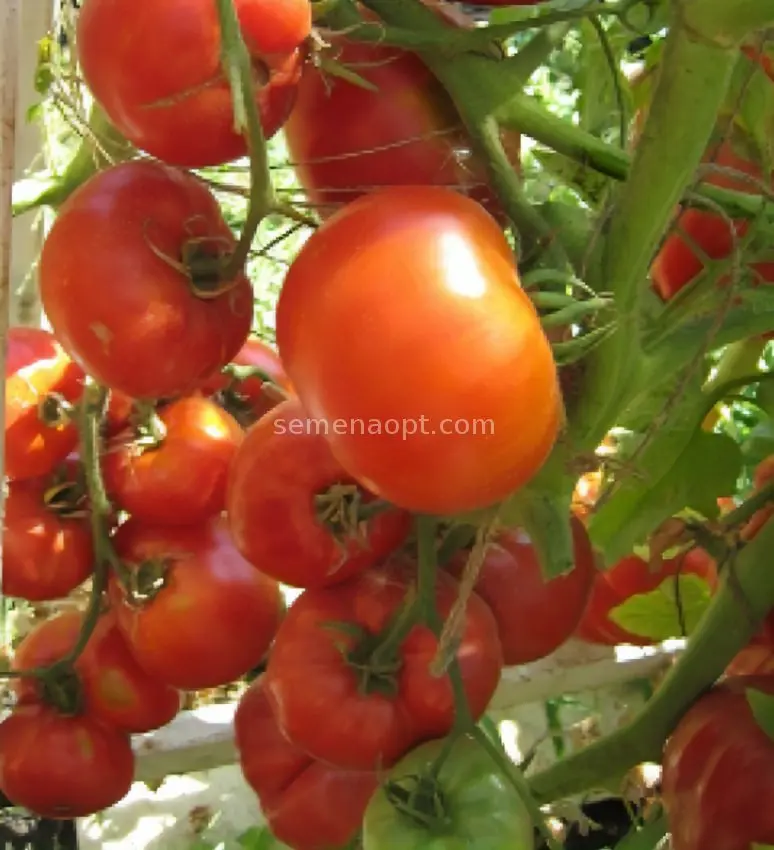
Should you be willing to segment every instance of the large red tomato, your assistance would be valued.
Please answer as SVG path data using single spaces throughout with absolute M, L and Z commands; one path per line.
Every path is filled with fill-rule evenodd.
M 162 408 L 157 414 L 166 434 L 158 446 L 143 446 L 141 441 L 134 442 L 132 431 L 117 435 L 108 443 L 102 464 L 106 489 L 116 505 L 140 521 L 169 525 L 197 524 L 221 513 L 225 508 L 227 472 L 244 436 L 244 431 L 232 416 L 212 401 L 203 397 L 192 396 L 180 399 Z
M 668 815 L 673 849 L 678 850 L 748 850 L 752 844 L 774 845 L 774 808 L 769 804 L 774 797 L 774 743 L 756 723 L 744 691 L 750 688 L 774 694 L 774 680 L 770 677 L 742 677 L 728 680 L 700 698 L 683 717 L 667 743 L 663 755 L 662 800 Z
M 407 512 L 391 507 L 380 509 L 370 517 L 367 513 L 374 497 L 360 489 L 334 459 L 324 435 L 309 419 L 298 401 L 293 399 L 281 404 L 252 427 L 234 459 L 228 484 L 227 515 L 234 542 L 245 558 L 265 573 L 288 585 L 307 588 L 338 583 L 373 565 L 404 543 L 411 527 L 411 517 Z
M 97 380 L 134 398 L 147 399 L 182 395 L 230 361 L 244 343 L 253 319 L 252 288 L 242 273 L 228 290 L 201 297 L 184 266 L 187 255 L 225 255 L 236 243 L 212 193 L 195 176 L 149 161 L 133 161 L 99 172 L 72 194 L 61 208 L 45 242 L 39 263 L 41 298 L 52 327 L 65 350 Z
M 546 582 L 543 578 L 537 555 L 528 536 L 518 529 L 501 532 L 489 548 L 475 586 L 476 592 L 490 607 L 497 621 L 505 665 L 514 665 L 530 663 L 548 655 L 569 639 L 575 630 L 586 607 L 597 571 L 589 538 L 582 523 L 573 516 L 572 525 L 574 543 L 575 565 L 571 572 Z M 462 552 L 453 558 L 447 567 L 453 575 L 460 577 L 468 560 L 468 552 Z
M 77 41 L 80 64 L 87 85 L 116 128 L 137 147 L 170 164 L 192 167 L 220 164 L 247 154 L 246 138 L 235 132 L 230 86 L 223 72 L 217 4 L 208 0 L 175 0 L 159 3 L 152 0 L 86 0 L 79 15 Z M 235 7 L 252 63 L 256 100 L 266 137 L 272 136 L 283 124 L 293 106 L 301 70 L 300 47 L 311 29 L 311 9 L 308 0 L 236 0 Z
M 22 479 L 46 475 L 75 448 L 78 437 L 74 423 L 46 424 L 41 417 L 40 404 L 49 395 L 59 396 L 71 403 L 77 402 L 82 393 L 83 370 L 71 360 L 51 333 L 43 329 L 23 327 L 13 327 L 8 330 L 5 376 L 5 475 L 11 479 Z
M 370 651 L 369 638 L 382 632 L 400 608 L 412 583 L 416 564 L 397 559 L 382 567 L 373 569 L 335 587 L 306 591 L 291 607 L 276 636 L 266 671 L 267 695 L 280 728 L 290 740 L 316 758 L 346 769 L 371 770 L 388 767 L 419 741 L 447 735 L 454 722 L 454 700 L 448 676 L 434 677 L 429 668 L 439 644 L 431 630 L 422 624 L 413 626 L 395 651 L 384 658 L 374 659 Z M 474 593 L 467 607 L 457 655 L 471 713 L 477 718 L 485 711 L 499 681 L 503 657 L 494 617 L 486 604 Z M 439 573 L 436 602 L 440 616 L 447 617 L 457 597 L 459 584 L 447 574 Z
M 48 705 L 27 704 L 16 707 L 0 725 L 0 789 L 15 804 L 28 809 L 43 818 L 56 819 L 70 819 L 88 816 L 118 803 L 130 790 L 134 773 L 134 757 L 128 736 L 88 715 L 64 716 Z
M 326 850 L 347 845 L 359 830 L 366 807 L 379 782 L 376 772 L 345 771 L 313 759 L 287 740 L 278 727 L 265 692 L 265 678 L 261 677 L 254 681 L 241 698 L 234 719 L 235 741 L 239 755 L 240 766 L 246 780 L 258 797 L 262 812 L 274 836 L 297 850 Z
M 284 365 L 302 403 L 314 419 L 325 420 L 330 448 L 345 470 L 378 496 L 411 510 L 444 515 L 489 506 L 528 481 L 542 465 L 554 443 L 562 418 L 562 400 L 552 351 L 530 299 L 521 288 L 511 249 L 494 220 L 476 203 L 451 190 L 435 187 L 396 187 L 369 194 L 348 205 L 323 224 L 302 247 L 286 277 L 277 308 L 277 338 Z
M 64 598 L 92 574 L 94 553 L 85 491 L 80 477 L 80 464 L 76 461 L 66 461 L 51 476 L 7 482 L 3 538 L 2 595 L 22 598 L 35 602 Z
M 173 719 L 180 709 L 181 701 L 179 691 L 151 678 L 140 668 L 118 628 L 114 614 L 109 612 L 101 616 L 85 648 L 76 660 L 74 668 L 81 682 L 85 712 L 103 722 L 129 733 L 142 733 L 164 726 Z M 26 635 L 15 651 L 12 668 L 19 670 L 48 666 L 67 655 L 76 644 L 83 624 L 83 615 L 77 611 L 66 611 L 42 622 Z M 41 696 L 36 679 L 15 679 L 16 694 L 21 702 L 37 701 Z
M 263 659 L 281 618 L 283 606 L 278 584 L 260 572 L 240 556 L 233 543 L 224 522 L 218 519 L 197 526 L 175 527 L 150 526 L 131 521 L 121 527 L 115 537 L 116 551 L 130 571 L 134 583 L 163 585 L 154 595 L 137 605 L 116 578 L 111 579 L 110 593 L 120 628 L 140 666 L 160 681 L 177 688 L 191 690 L 215 687 L 232 682 L 252 669 Z
M 206 395 L 211 395 L 245 427 L 249 426 L 279 403 L 278 394 L 267 388 L 263 378 L 258 375 L 252 375 L 243 379 L 230 377 L 223 373 L 216 373 L 201 384 L 199 390 Z M 249 337 L 232 362 L 235 367 L 252 368 L 266 376 L 280 390 L 286 393 L 292 392 L 292 388 L 276 351 L 257 337 Z
M 634 555 L 622 559 L 609 569 L 597 574 L 589 601 L 576 633 L 577 637 L 588 642 L 605 645 L 629 644 L 643 646 L 652 645 L 654 641 L 626 631 L 609 618 L 609 613 L 634 595 L 648 593 L 655 590 L 665 581 L 673 580 L 680 575 L 694 575 L 703 579 L 713 591 L 717 583 L 717 571 L 716 564 L 705 551 L 697 548 L 677 557 L 662 560 L 657 569 L 651 569 L 647 561 Z
M 388 185 L 438 185 L 458 189 L 494 211 L 499 207 L 489 184 L 484 163 L 471 151 L 472 143 L 449 96 L 416 54 L 377 44 L 356 43 L 340 38 L 331 40 L 334 58 L 377 89 L 372 91 L 358 83 L 328 74 L 316 65 L 309 65 L 300 84 L 298 98 L 284 130 L 289 150 L 298 179 L 323 216 L 367 192 Z M 502 137 L 513 163 L 519 164 L 520 134 L 511 132 Z

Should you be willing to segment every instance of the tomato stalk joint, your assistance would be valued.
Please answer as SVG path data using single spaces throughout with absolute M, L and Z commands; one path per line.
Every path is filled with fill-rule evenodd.
M 439 780 L 426 773 L 420 773 L 397 780 L 387 782 L 384 789 L 388 800 L 400 815 L 431 832 L 447 832 L 452 823 L 447 804 Z
M 140 607 L 149 603 L 163 590 L 166 585 L 167 577 L 172 565 L 171 559 L 165 558 L 143 560 L 136 570 L 121 571 L 121 579 L 124 584 L 128 602 L 133 606 Z
M 389 504 L 379 500 L 366 501 L 363 492 L 356 484 L 336 483 L 324 492 L 315 496 L 315 503 L 318 521 L 329 529 L 338 542 L 344 547 L 350 541 L 355 541 L 362 546 L 367 545 L 368 537 L 367 521 L 379 513 L 391 508 Z

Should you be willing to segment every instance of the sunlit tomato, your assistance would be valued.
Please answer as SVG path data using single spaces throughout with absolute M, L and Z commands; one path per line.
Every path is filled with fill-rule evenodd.
M 83 705 L 86 713 L 105 723 L 128 733 L 142 733 L 164 726 L 173 719 L 180 709 L 181 701 L 178 691 L 151 678 L 138 665 L 118 628 L 114 615 L 109 612 L 101 615 L 83 651 L 75 661 L 75 670 L 79 677 L 83 691 Z M 83 614 L 77 611 L 65 611 L 40 623 L 26 635 L 15 651 L 12 668 L 19 670 L 48 666 L 67 655 L 76 644 L 84 621 Z M 27 678 L 15 680 L 15 689 L 20 702 L 38 701 L 42 696 L 36 679 Z
M 28 704 L 16 707 L 0 725 L 0 789 L 15 804 L 28 809 L 44 819 L 71 819 L 91 815 L 119 802 L 130 790 L 134 773 L 134 757 L 128 736 L 88 715 L 64 716 L 48 705 Z
M 375 44 L 357 43 L 340 38 L 331 39 L 332 58 L 375 87 L 372 91 L 361 84 L 330 74 L 316 65 L 307 66 L 299 88 L 298 100 L 283 131 L 298 179 L 323 216 L 371 190 L 393 185 L 432 185 L 454 187 L 495 211 L 498 206 L 488 181 L 485 165 L 472 151 L 473 145 L 448 94 L 415 53 Z M 520 134 L 509 132 L 502 137 L 512 161 L 518 166 L 520 150 Z
M 701 697 L 687 712 L 666 744 L 663 757 L 662 800 L 669 818 L 672 846 L 676 850 L 749 850 L 752 844 L 771 845 L 774 841 L 774 807 L 768 804 L 774 797 L 774 743 L 757 723 L 744 693 L 749 688 L 774 694 L 774 680 L 770 677 L 742 677 L 729 680 Z
M 140 666 L 159 681 L 180 689 L 193 690 L 219 686 L 233 681 L 257 666 L 266 653 L 281 618 L 282 600 L 278 584 L 261 573 L 239 555 L 222 520 L 185 527 L 167 527 L 144 525 L 131 520 L 119 529 L 115 538 L 116 551 L 147 598 L 135 605 L 126 590 L 115 577 L 111 580 L 110 593 L 120 628 Z M 153 591 L 162 579 L 162 586 L 153 596 Z
M 265 693 L 264 677 L 254 681 L 241 698 L 234 719 L 235 740 L 241 769 L 246 780 L 258 797 L 262 812 L 274 836 L 297 850 L 325 850 L 346 845 L 357 833 L 366 807 L 379 782 L 376 772 L 357 772 L 338 769 L 315 760 L 287 740 L 278 727 Z
M 83 370 L 71 360 L 51 333 L 43 329 L 23 327 L 13 327 L 8 330 L 5 378 L 5 475 L 11 479 L 23 479 L 46 475 L 75 448 L 78 438 L 75 423 L 48 424 L 41 418 L 39 406 L 48 395 L 57 395 L 71 403 L 76 403 L 82 393 Z
M 367 195 L 341 209 L 309 238 L 291 265 L 277 307 L 277 336 L 281 357 L 300 400 L 314 419 L 325 420 L 331 450 L 346 471 L 378 496 L 408 509 L 444 515 L 489 506 L 528 481 L 542 465 L 555 441 L 563 413 L 555 362 L 535 309 L 521 286 L 509 244 L 492 218 L 476 203 L 450 190 L 434 187 L 396 187 Z M 400 282 L 404 297 L 396 298 L 396 282 Z
M 230 377 L 222 373 L 218 373 L 203 382 L 198 390 L 206 395 L 212 395 L 242 424 L 246 427 L 253 423 L 279 403 L 277 395 L 258 374 L 242 379 Z M 277 352 L 257 337 L 250 337 L 232 361 L 235 366 L 253 368 L 265 375 L 278 389 L 287 393 L 292 390 Z
M 597 571 L 589 538 L 582 523 L 573 516 L 572 525 L 576 566 L 571 572 L 548 581 L 544 581 L 537 555 L 528 536 L 518 529 L 501 532 L 488 549 L 475 588 L 476 592 L 491 608 L 497 622 L 505 665 L 526 664 L 544 657 L 554 651 L 573 634 L 585 609 Z M 447 569 L 458 578 L 462 575 L 468 559 L 468 552 L 463 552 L 453 558 Z
M 170 164 L 192 167 L 220 164 L 247 154 L 245 137 L 235 132 L 231 90 L 223 70 L 217 5 L 209 0 L 174 0 L 161 3 L 137 3 L 133 0 L 86 0 L 79 15 L 77 34 L 78 56 L 86 84 L 117 129 L 137 147 Z M 266 137 L 270 137 L 282 126 L 292 108 L 301 71 L 301 56 L 298 49 L 311 29 L 311 9 L 308 0 L 237 0 L 235 6 L 252 64 L 257 105 Z
M 288 585 L 307 588 L 335 584 L 371 566 L 391 553 L 405 541 L 411 527 L 411 516 L 403 510 L 386 507 L 369 516 L 369 507 L 373 508 L 373 497 L 358 487 L 333 458 L 324 433 L 311 422 L 298 401 L 293 399 L 281 404 L 252 427 L 234 459 L 228 485 L 227 516 L 235 544 L 246 558 L 263 572 Z
M 168 525 L 197 524 L 221 513 L 225 509 L 227 475 L 230 464 L 244 436 L 244 431 L 231 415 L 208 398 L 192 396 L 175 401 L 160 409 L 157 415 L 165 434 L 159 446 L 142 446 L 142 440 L 134 441 L 132 431 L 116 435 L 107 445 L 102 465 L 107 492 L 116 505 L 140 521 Z
M 717 571 L 716 564 L 705 551 L 697 548 L 677 557 L 662 560 L 657 568 L 651 569 L 647 561 L 634 555 L 622 559 L 608 570 L 598 573 L 592 589 L 591 596 L 576 633 L 577 637 L 588 642 L 605 645 L 629 644 L 643 646 L 652 645 L 654 641 L 626 631 L 611 620 L 609 615 L 612 610 L 637 594 L 646 594 L 659 588 L 664 581 L 674 580 L 681 575 L 694 575 L 704 580 L 713 592 L 717 584 Z
M 394 560 L 335 587 L 305 591 L 291 607 L 276 636 L 266 671 L 267 695 L 280 728 L 290 740 L 316 758 L 336 766 L 356 770 L 373 770 L 391 765 L 417 742 L 449 733 L 454 721 L 454 699 L 448 676 L 434 677 L 429 668 L 438 648 L 438 640 L 426 625 L 414 625 L 396 649 L 384 657 L 373 658 L 370 636 L 381 634 L 398 611 L 413 580 L 416 567 L 411 561 Z M 494 618 L 487 605 L 474 593 L 466 609 L 457 655 L 471 713 L 477 718 L 484 712 L 499 682 L 502 654 Z M 446 618 L 455 602 L 460 585 L 446 573 L 439 573 L 436 600 L 440 617 Z M 361 639 L 357 634 L 358 627 L 365 633 Z
M 94 551 L 83 483 L 80 477 L 80 464 L 76 461 L 66 461 L 51 476 L 8 482 L 5 506 L 3 541 L 2 595 L 22 598 L 34 602 L 64 598 L 92 574 Z
M 231 360 L 246 340 L 253 317 L 252 286 L 242 273 L 227 292 L 202 294 L 186 270 L 187 259 L 193 252 L 199 258 L 225 255 L 236 243 L 212 193 L 195 176 L 149 161 L 132 161 L 99 172 L 72 194 L 61 208 L 43 246 L 40 262 L 41 300 L 52 326 L 64 349 L 97 380 L 134 398 L 147 399 L 183 395 Z

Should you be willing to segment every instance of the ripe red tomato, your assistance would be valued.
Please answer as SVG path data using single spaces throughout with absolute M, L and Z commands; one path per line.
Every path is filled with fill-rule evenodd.
M 265 693 L 263 676 L 255 680 L 241 698 L 234 719 L 235 738 L 241 769 L 246 780 L 258 797 L 262 812 L 274 836 L 297 850 L 327 850 L 332 847 L 342 847 L 352 840 L 358 831 L 367 805 L 379 782 L 377 774 L 373 772 L 348 771 L 335 768 L 313 759 L 286 739 L 278 727 Z
M 24 327 L 13 327 L 8 330 L 5 378 L 5 475 L 11 479 L 23 479 L 46 475 L 76 447 L 78 437 L 75 423 L 48 425 L 40 418 L 39 405 L 48 395 L 57 395 L 71 403 L 77 402 L 82 392 L 83 371 L 65 352 L 52 334 L 43 329 Z
M 84 650 L 76 661 L 74 667 L 82 685 L 84 711 L 94 718 L 128 733 L 142 733 L 164 726 L 172 720 L 180 709 L 181 701 L 179 691 L 153 679 L 142 670 L 132 655 L 119 629 L 114 615 L 109 612 L 102 615 Z M 12 669 L 21 670 L 47 666 L 66 656 L 74 647 L 83 624 L 83 614 L 70 610 L 43 621 L 27 634 L 15 651 Z M 17 696 L 20 702 L 37 702 L 41 696 L 36 679 L 25 678 L 14 681 Z
M 582 523 L 573 516 L 572 523 L 576 567 L 571 572 L 547 582 L 543 579 L 538 559 L 529 537 L 519 529 L 503 531 L 488 549 L 475 588 L 479 596 L 489 605 L 496 619 L 506 665 L 526 664 L 545 657 L 562 645 L 574 632 L 586 607 L 597 571 L 589 538 Z M 460 552 L 448 565 L 449 572 L 460 578 L 468 559 L 468 552 Z
M 277 396 L 268 389 L 260 376 L 251 376 L 241 380 L 235 380 L 222 373 L 217 373 L 203 382 L 199 389 L 203 394 L 216 396 L 216 400 L 247 428 L 279 403 Z M 251 367 L 261 371 L 265 375 L 280 389 L 289 394 L 292 389 L 277 352 L 257 337 L 249 337 L 241 349 L 233 359 L 233 364 L 240 367 Z
M 220 514 L 225 509 L 227 472 L 244 436 L 244 431 L 232 416 L 212 401 L 204 397 L 190 396 L 173 402 L 158 410 L 158 418 L 166 430 L 161 445 L 144 447 L 133 440 L 132 431 L 117 435 L 108 443 L 102 465 L 107 492 L 117 505 L 139 521 L 169 525 L 194 525 Z
M 250 429 L 232 464 L 227 497 L 227 516 L 235 544 L 245 558 L 266 574 L 287 585 L 308 588 L 336 584 L 364 570 L 389 555 L 405 541 L 411 528 L 411 516 L 406 512 L 389 506 L 368 518 L 367 510 L 374 497 L 358 487 L 333 458 L 324 433 L 311 425 L 299 402 L 292 398 L 274 409 Z
M 115 537 L 116 551 L 137 582 L 146 583 L 148 574 L 165 567 L 164 583 L 156 595 L 137 606 L 117 579 L 111 579 L 110 595 L 121 630 L 139 664 L 148 674 L 169 685 L 186 691 L 214 687 L 232 682 L 252 669 L 263 659 L 279 623 L 284 608 L 278 584 L 257 570 L 239 555 L 221 518 L 195 526 L 169 527 L 144 525 L 133 520 L 120 527 Z
M 149 161 L 130 161 L 97 173 L 71 195 L 61 208 L 42 249 L 39 269 L 42 304 L 63 348 L 99 381 L 133 398 L 150 399 L 180 395 L 197 388 L 200 382 L 230 361 L 244 343 L 253 319 L 252 286 L 242 273 L 231 290 L 199 298 L 189 277 L 178 263 L 193 250 L 210 255 L 222 255 L 232 248 L 235 240 L 212 194 L 195 176 Z
M 774 683 L 771 677 L 742 677 L 728 680 L 700 698 L 687 712 L 666 744 L 663 757 L 662 800 L 669 818 L 673 850 L 748 850 L 753 843 L 768 845 L 774 843 L 774 808 L 766 803 L 774 798 L 774 743 L 758 725 L 747 702 L 745 688 L 752 688 L 774 695 Z
M 22 598 L 35 602 L 64 598 L 92 574 L 94 555 L 91 531 L 83 485 L 79 480 L 80 464 L 69 459 L 51 476 L 8 482 L 4 516 L 2 590 L 3 595 Z
M 528 481 L 540 468 L 554 444 L 563 414 L 555 361 L 532 302 L 521 288 L 510 247 L 494 220 L 476 203 L 452 191 L 436 187 L 394 187 L 359 198 L 324 223 L 301 248 L 286 277 L 277 308 L 277 338 L 284 365 L 302 403 L 314 419 L 327 420 L 330 447 L 343 468 L 373 493 L 401 507 L 426 513 L 448 514 L 490 506 Z M 396 297 L 396 281 L 403 281 L 404 296 Z
M 435 185 L 458 189 L 495 212 L 500 208 L 488 182 L 485 165 L 471 150 L 471 141 L 448 94 L 415 53 L 375 44 L 355 43 L 339 37 L 331 40 L 334 59 L 377 88 L 372 90 L 342 78 L 329 75 L 315 65 L 307 66 L 299 88 L 298 98 L 284 131 L 294 169 L 311 202 L 319 206 L 323 216 L 369 191 L 392 185 Z M 502 135 L 509 157 L 518 167 L 521 141 L 519 133 L 510 132 Z
M 176 0 L 138 5 L 134 0 L 88 0 L 79 14 L 77 34 L 78 55 L 85 82 L 116 128 L 135 146 L 170 164 L 192 167 L 221 164 L 247 154 L 246 139 L 235 131 L 230 87 L 222 69 L 220 30 L 216 5 L 208 0 Z M 301 69 L 300 47 L 311 31 L 311 9 L 308 0 L 237 0 L 235 7 L 252 63 L 257 106 L 266 137 L 274 135 L 292 110 Z
M 631 644 L 637 646 L 653 645 L 654 641 L 628 632 L 613 622 L 608 616 L 610 611 L 635 595 L 648 593 L 655 590 L 665 581 L 680 575 L 695 575 L 703 579 L 713 591 L 717 583 L 717 565 L 704 550 L 697 548 L 677 557 L 662 560 L 658 569 L 651 570 L 647 561 L 634 555 L 622 559 L 608 570 L 597 573 L 591 596 L 576 633 L 577 637 L 588 642 L 605 645 Z
M 678 216 L 673 232 L 665 241 L 651 268 L 651 277 L 656 291 L 666 302 L 673 297 L 693 280 L 704 268 L 703 260 L 695 249 L 695 245 L 712 260 L 720 260 L 730 257 L 734 249 L 735 240 L 744 236 L 748 229 L 749 222 L 741 220 L 733 222 L 733 234 L 726 219 L 714 212 L 703 209 L 686 209 Z M 712 161 L 719 166 L 730 168 L 758 179 L 763 179 L 760 167 L 736 153 L 731 143 L 726 141 L 715 151 L 715 145 L 710 152 Z M 712 174 L 706 179 L 707 184 L 752 194 L 757 191 L 753 184 L 742 179 L 721 174 Z M 764 282 L 774 282 L 774 263 L 758 263 L 751 267 Z M 677 229 L 689 239 L 684 239 Z
M 395 658 L 380 659 L 377 671 L 366 672 L 367 661 L 354 655 L 363 649 L 352 626 L 361 628 L 366 636 L 379 634 L 398 611 L 413 580 L 417 565 L 409 561 L 395 559 L 386 565 L 367 571 L 337 587 L 308 590 L 292 605 L 277 634 L 266 668 L 266 692 L 281 731 L 294 743 L 315 758 L 346 769 L 371 770 L 388 767 L 421 740 L 447 735 L 454 722 L 454 701 L 449 677 L 434 677 L 428 669 L 439 643 L 429 628 L 416 624 L 399 645 Z M 499 682 L 503 658 L 494 617 L 486 604 L 474 593 L 468 605 L 457 655 L 471 712 L 477 719 L 485 711 Z M 458 583 L 446 573 L 439 573 L 436 602 L 440 616 L 447 617 L 457 597 Z
M 88 715 L 64 716 L 48 705 L 28 704 L 15 707 L 11 714 L 0 723 L 0 788 L 13 803 L 28 809 L 44 819 L 70 819 L 88 816 L 118 803 L 130 790 L 134 773 L 134 757 L 128 736 Z

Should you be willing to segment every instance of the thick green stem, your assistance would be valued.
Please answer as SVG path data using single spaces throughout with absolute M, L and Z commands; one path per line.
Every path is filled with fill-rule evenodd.
M 255 97 L 252 62 L 246 45 L 243 39 L 233 0 L 216 0 L 221 31 L 221 60 L 233 95 L 235 131 L 246 134 L 250 160 L 250 191 L 247 216 L 237 245 L 221 275 L 223 280 L 232 280 L 242 271 L 249 255 L 254 237 L 263 218 L 273 209 L 274 195 L 269 166 L 267 146 Z
M 716 596 L 690 641 L 684 654 L 670 671 L 653 697 L 634 720 L 622 729 L 532 777 L 529 784 L 540 802 L 548 802 L 590 789 L 619 778 L 632 767 L 646 761 L 660 761 L 663 744 L 689 706 L 720 677 L 729 663 L 757 632 L 763 620 L 774 604 L 774 571 L 770 567 L 770 553 L 774 544 L 774 522 L 769 522 L 729 566 Z

